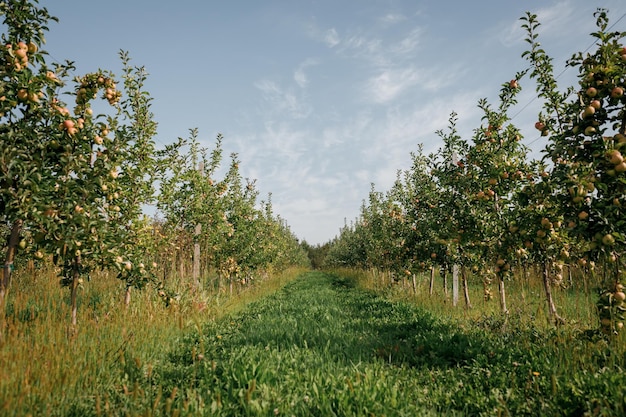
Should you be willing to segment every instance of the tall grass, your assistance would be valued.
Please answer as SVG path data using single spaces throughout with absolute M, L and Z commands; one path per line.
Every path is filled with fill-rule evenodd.
M 470 275 L 468 280 L 471 308 L 467 308 L 461 288 L 459 290 L 459 298 L 457 306 L 453 306 L 452 293 L 452 278 L 448 275 L 446 292 L 443 286 L 443 277 L 436 271 L 433 294 L 429 294 L 429 285 L 430 275 L 426 273 L 416 275 L 416 287 L 414 291 L 411 279 L 392 280 L 388 274 L 372 271 L 345 268 L 334 270 L 340 275 L 352 278 L 360 287 L 383 293 L 390 297 L 415 303 L 442 317 L 473 321 L 489 316 L 502 316 L 497 296 L 485 300 L 482 280 L 479 275 Z M 576 275 L 571 282 L 564 282 L 559 285 L 553 285 L 552 292 L 559 314 L 565 318 L 568 326 L 583 329 L 597 328 L 598 322 L 596 303 L 598 296 L 596 290 L 600 283 L 593 277 L 584 277 Z M 553 324 L 548 315 L 542 278 L 532 270 L 517 275 L 505 283 L 506 287 L 509 314 L 524 322 L 530 322 L 544 329 L 552 328 Z M 491 288 L 494 294 L 497 290 L 496 285 L 492 283 Z
M 148 370 L 189 331 L 206 322 L 242 308 L 248 303 L 276 290 L 297 276 L 302 271 L 293 269 L 270 277 L 258 285 L 251 285 L 232 294 L 225 290 L 192 295 L 183 281 L 175 280 L 168 283 L 168 289 L 179 294 L 169 307 L 152 287 L 133 292 L 131 304 L 126 309 L 123 304 L 124 286 L 120 281 L 105 273 L 96 274 L 82 286 L 79 296 L 79 320 L 76 328 L 69 325 L 69 290 L 60 287 L 58 278 L 52 270 L 33 271 L 17 270 L 7 302 L 7 329 L 3 344 L 0 348 L 0 415 L 72 415 L 72 410 L 82 403 L 92 403 L 104 393 L 117 389 L 124 389 L 129 370 L 138 364 Z

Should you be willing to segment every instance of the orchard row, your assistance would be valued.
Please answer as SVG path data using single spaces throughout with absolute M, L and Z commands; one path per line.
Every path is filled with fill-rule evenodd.
M 330 265 L 348 265 L 377 268 L 408 276 L 437 265 L 445 269 L 458 265 L 483 277 L 485 281 L 485 297 L 491 297 L 490 280 L 497 280 L 502 311 L 507 312 L 505 282 L 513 277 L 513 270 L 532 264 L 541 267 L 550 315 L 555 322 L 562 322 L 551 295 L 551 286 L 562 279 L 566 268 L 577 268 L 587 274 L 601 271 L 605 278 L 598 303 L 601 329 L 610 335 L 623 327 L 625 306 L 623 288 L 626 242 L 626 97 L 626 49 L 621 41 L 625 33 L 608 31 L 608 11 L 600 9 L 595 13 L 598 31 L 592 34 L 596 44 L 594 52 L 573 54 L 567 65 L 578 72 L 578 85 L 559 90 L 553 70 L 552 60 L 540 46 L 537 32 L 540 26 L 535 15 L 528 13 L 522 20 L 530 49 L 521 55 L 530 63 L 529 68 L 516 74 L 515 79 L 503 84 L 497 106 L 482 100 L 477 104 L 483 112 L 481 124 L 469 139 L 462 138 L 456 128 L 456 114 L 451 115 L 449 130 L 437 132 L 444 144 L 436 153 L 425 155 L 422 147 L 412 154 L 413 166 L 398 177 L 392 188 L 384 193 L 372 190 L 355 223 L 346 226 L 331 246 L 326 262 Z M 514 107 L 524 78 L 535 80 L 537 96 L 544 104 L 534 128 L 547 141 L 540 160 L 529 160 L 529 150 L 521 143 L 522 135 L 509 116 Z
M 39 263 L 52 263 L 57 267 L 63 283 L 72 289 L 72 322 L 76 323 L 77 287 L 97 269 L 114 270 L 128 287 L 142 287 L 178 271 L 192 274 L 195 289 L 201 286 L 200 274 L 210 270 L 229 280 L 249 278 L 257 271 L 305 262 L 305 256 L 286 224 L 272 212 L 271 201 L 259 202 L 254 183 L 240 178 L 238 155 L 232 155 L 229 170 L 222 179 L 216 179 L 222 158 L 221 137 L 210 155 L 198 145 L 197 131 L 162 150 L 156 150 L 154 140 L 158 126 L 150 110 L 152 99 L 144 87 L 147 75 L 143 67 L 132 66 L 126 52 L 119 53 L 124 67 L 120 84 L 110 71 L 101 70 L 76 77 L 73 62 L 51 62 L 43 47 L 48 21 L 57 20 L 35 2 L 9 0 L 0 3 L 3 25 L 0 47 L 0 218 L 6 238 L 4 267 L 0 276 L 0 307 L 3 311 L 14 265 L 29 259 Z M 149 205 L 158 207 L 163 219 L 150 219 L 144 215 L 144 208 Z

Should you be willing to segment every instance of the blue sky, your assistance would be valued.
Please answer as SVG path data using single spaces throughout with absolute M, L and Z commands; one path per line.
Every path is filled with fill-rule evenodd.
M 353 0 L 179 1 L 130 0 L 40 0 L 60 22 L 51 24 L 45 48 L 57 61 L 75 60 L 78 75 L 101 68 L 120 73 L 119 49 L 128 51 L 135 65 L 145 66 L 150 75 L 146 88 L 154 99 L 152 109 L 159 126 L 156 141 L 159 147 L 187 134 L 190 128 L 198 128 L 204 146 L 211 148 L 218 133 L 224 134 L 224 153 L 238 153 L 242 176 L 257 180 L 261 200 L 271 192 L 275 212 L 287 221 L 295 235 L 313 244 L 323 243 L 335 237 L 345 222 L 355 220 L 373 182 L 378 190 L 388 190 L 399 171 L 410 168 L 410 153 L 423 143 L 426 152 L 434 152 L 442 144 L 434 131 L 446 128 L 451 111 L 458 113 L 458 128 L 466 139 L 481 122 L 477 101 L 483 97 L 495 104 L 500 86 L 528 64 L 520 57 L 526 46 L 519 19 L 527 10 L 539 15 L 541 43 L 554 60 L 555 72 L 560 73 L 567 58 L 593 44 L 589 33 L 595 30 L 595 7 L 609 8 L 613 30 L 626 31 L 625 2 L 621 0 L 591 1 L 572 0 L 484 1 Z M 537 156 L 545 143 L 533 128 L 541 103 L 533 98 L 535 85 L 525 78 L 514 123 L 523 130 L 525 141 Z M 576 74 L 571 69 L 558 78 L 564 86 L 572 83 Z

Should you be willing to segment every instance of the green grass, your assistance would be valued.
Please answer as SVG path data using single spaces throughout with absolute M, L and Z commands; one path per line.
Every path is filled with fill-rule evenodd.
M 587 335 L 581 323 L 553 329 L 536 317 L 541 305 L 515 306 L 507 321 L 478 304 L 470 312 L 421 294 L 409 296 L 397 285 L 380 292 L 362 288 L 369 283 L 363 273 L 336 273 L 310 272 L 268 281 L 267 287 L 214 307 L 199 311 L 183 302 L 174 310 L 157 305 L 148 293 L 138 297 L 135 313 L 111 309 L 117 304 L 100 295 L 83 295 L 82 315 L 97 317 L 69 340 L 49 313 L 61 309 L 52 293 L 48 300 L 22 301 L 12 321 L 19 334 L 12 335 L 37 359 L 29 362 L 5 344 L 1 349 L 3 365 L 12 351 L 19 364 L 4 373 L 14 379 L 0 386 L 4 405 L 0 415 L 104 415 L 309 416 L 548 415 L 626 415 L 626 377 L 622 371 L 626 362 L 623 336 L 610 343 Z M 54 329 L 57 346 L 45 345 L 43 332 Z M 109 311 L 114 326 L 103 325 L 103 311 Z M 577 299 L 573 295 L 561 294 L 562 302 Z M 430 305 L 416 304 L 429 299 Z M 15 317 L 23 317 L 28 327 Z

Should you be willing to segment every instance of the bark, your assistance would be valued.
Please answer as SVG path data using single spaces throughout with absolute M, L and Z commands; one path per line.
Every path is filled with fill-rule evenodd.
M 198 291 L 200 288 L 200 245 L 198 241 L 199 237 L 201 233 L 201 223 L 196 224 L 194 234 L 196 238 L 196 242 L 194 244 L 193 260 L 192 279 L 192 284 L 195 291 Z
M 434 265 L 432 266 L 431 267 L 431 271 L 429 287 L 429 295 L 431 295 L 433 294 L 434 284 L 435 273 L 435 269 Z
M 78 288 L 80 280 L 80 257 L 77 256 L 74 260 L 74 265 L 72 274 L 71 287 L 71 325 L 76 327 L 77 323 L 77 298 Z
M 549 317 L 549 321 L 554 323 L 557 326 L 566 322 L 557 312 L 557 309 L 552 296 L 550 281 L 549 272 L 549 266 L 548 262 L 544 262 L 543 267 L 542 275 L 544 287 L 548 309 Z
M 0 280 L 0 307 L 4 312 L 4 301 L 7 295 L 10 285 L 13 266 L 19 242 L 19 236 L 22 228 L 23 222 L 22 220 L 16 220 L 12 226 L 5 258 L 5 261 L 2 276 Z
M 415 295 L 417 294 L 417 290 L 416 275 L 414 272 L 412 275 L 412 286 L 413 294 Z
M 471 309 L 472 305 L 470 300 L 468 284 L 467 270 L 466 269 L 464 265 L 461 270 L 461 274 L 463 290 L 465 303 L 467 309 Z
M 125 308 L 128 308 L 130 304 L 131 298 L 131 291 L 132 287 L 127 285 L 124 297 L 124 304 Z
M 503 314 L 508 315 L 508 311 L 507 307 L 506 298 L 505 285 L 504 278 L 502 275 L 498 274 L 499 286 L 499 290 L 500 302 L 501 310 Z

